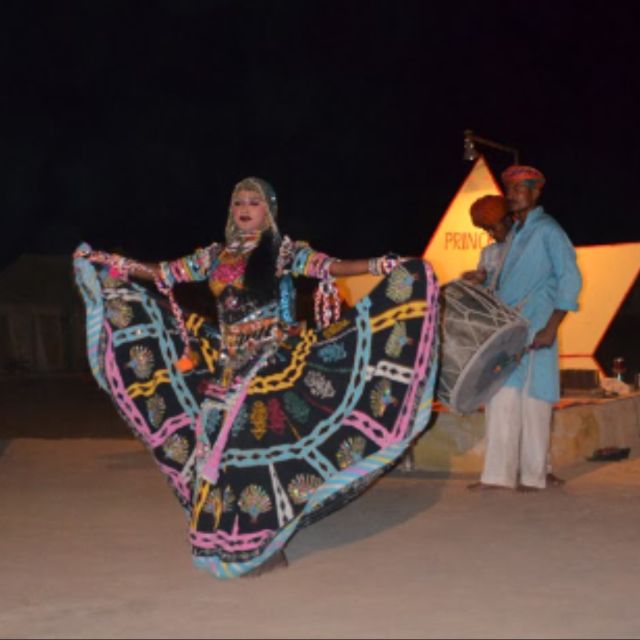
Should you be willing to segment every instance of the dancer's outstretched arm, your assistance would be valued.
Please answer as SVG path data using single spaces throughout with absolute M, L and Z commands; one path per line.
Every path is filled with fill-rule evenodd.
M 336 260 L 332 262 L 329 268 L 330 276 L 339 277 L 369 274 L 374 275 L 385 275 L 395 268 L 400 261 L 404 260 L 393 254 L 388 254 L 380 257 L 366 259 L 344 260 Z
M 134 277 L 145 280 L 154 281 L 158 279 L 161 275 L 160 266 L 158 263 L 146 263 L 133 260 L 119 254 L 111 253 L 102 251 L 86 250 L 80 248 L 74 253 L 74 257 L 80 257 L 85 258 L 91 262 L 98 264 L 108 265 L 113 272 L 113 276 Z

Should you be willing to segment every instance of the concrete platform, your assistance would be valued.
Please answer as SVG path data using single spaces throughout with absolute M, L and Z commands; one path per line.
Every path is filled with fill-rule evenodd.
M 554 407 L 551 440 L 552 465 L 556 468 L 582 462 L 598 448 L 614 446 L 621 447 L 631 447 L 633 451 L 640 452 L 640 392 L 612 398 L 565 397 Z M 431 429 L 418 440 L 413 449 L 416 468 L 430 471 L 471 473 L 478 474 L 482 471 L 485 446 L 485 428 L 484 413 L 480 411 L 464 416 L 447 412 L 434 413 Z

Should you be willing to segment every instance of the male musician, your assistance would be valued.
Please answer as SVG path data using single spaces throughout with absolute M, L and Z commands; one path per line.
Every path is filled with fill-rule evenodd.
M 545 180 L 541 172 L 532 167 L 515 165 L 507 168 L 502 175 L 509 210 L 514 220 L 513 234 L 497 279 L 496 294 L 506 304 L 519 310 L 529 323 L 529 350 L 502 387 L 485 405 L 487 439 L 484 466 L 480 481 L 468 487 L 474 489 L 517 488 L 523 491 L 535 491 L 546 487 L 546 465 L 553 405 L 559 398 L 559 374 L 557 340 L 558 327 L 568 311 L 578 310 L 577 299 L 582 283 L 573 245 L 560 226 L 538 203 Z
M 477 268 L 463 273 L 462 278 L 470 283 L 484 285 L 491 289 L 495 289 L 496 280 L 503 262 L 505 251 L 508 246 L 507 240 L 513 224 L 513 219 L 509 211 L 506 199 L 498 195 L 487 195 L 474 201 L 470 208 L 470 213 L 473 224 L 487 232 L 493 238 L 494 242 L 485 246 L 482 250 Z

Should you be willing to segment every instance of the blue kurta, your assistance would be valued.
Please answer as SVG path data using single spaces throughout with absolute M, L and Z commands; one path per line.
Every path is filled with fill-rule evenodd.
M 554 310 L 576 311 L 578 307 L 578 296 L 583 282 L 576 261 L 576 254 L 573 245 L 560 225 L 539 206 L 530 211 L 523 226 L 516 230 L 498 282 L 497 295 L 508 305 L 517 309 L 529 323 L 529 342 L 547 323 Z M 507 380 L 505 385 L 523 389 L 532 397 L 549 402 L 556 402 L 559 398 L 559 376 L 557 339 L 551 347 L 529 352 L 522 360 L 519 366 Z
M 482 249 L 477 269 L 484 269 L 486 273 L 486 277 L 482 286 L 491 289 L 495 289 L 495 285 L 494 280 L 502 265 L 503 257 L 504 252 L 509 248 L 512 236 L 514 232 L 512 228 L 503 242 L 499 242 L 495 241 L 489 244 Z

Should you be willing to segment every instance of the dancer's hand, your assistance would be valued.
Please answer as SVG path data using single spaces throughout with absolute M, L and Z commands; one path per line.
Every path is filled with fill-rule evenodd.
M 91 248 L 88 244 L 83 242 L 83 243 L 79 245 L 76 249 L 73 254 L 73 259 L 82 258 L 87 258 L 92 252 Z
M 85 253 L 81 256 L 93 263 L 101 264 L 106 265 L 111 265 L 122 262 L 126 259 L 124 257 L 119 255 L 101 251 L 94 251 L 90 251 Z

